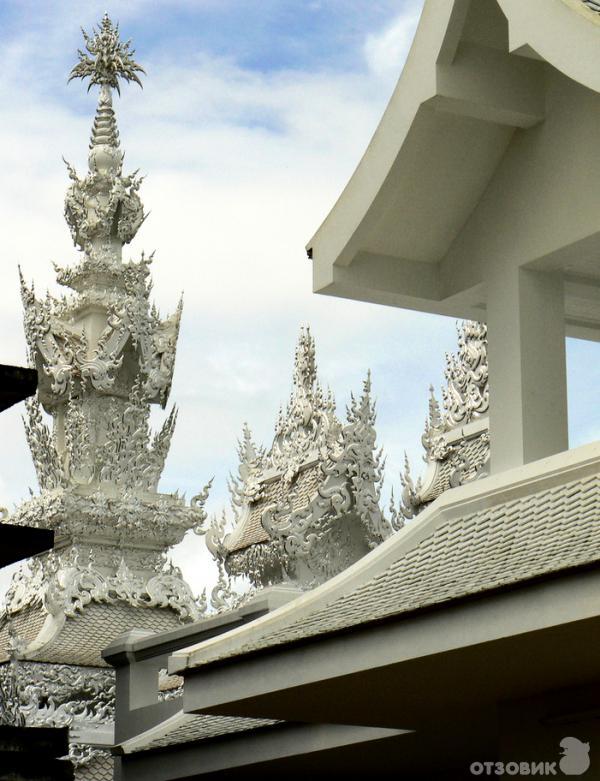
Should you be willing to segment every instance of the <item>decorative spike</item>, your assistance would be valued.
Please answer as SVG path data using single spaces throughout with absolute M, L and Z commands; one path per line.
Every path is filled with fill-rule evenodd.
M 285 475 L 286 485 L 290 485 L 298 474 L 300 466 L 310 453 L 314 454 L 328 447 L 336 439 L 341 427 L 334 414 L 335 403 L 333 397 L 325 397 L 317 377 L 315 341 L 308 326 L 301 328 L 294 356 L 293 389 L 285 411 L 280 409 L 275 430 L 275 436 L 269 459 L 269 465 L 281 470 Z
M 405 520 L 400 509 L 396 507 L 393 485 L 391 489 L 389 508 L 390 516 L 390 523 L 394 531 L 398 531 L 403 528 L 405 524 Z
M 240 460 L 240 464 L 246 466 L 250 465 L 256 458 L 257 454 L 257 449 L 254 443 L 251 430 L 247 422 L 243 423 L 242 439 L 238 441 L 238 455 Z
M 442 420 L 439 402 L 437 400 L 433 385 L 429 385 L 430 396 L 429 401 L 429 415 L 428 424 L 431 429 L 437 430 L 442 428 Z
M 302 388 L 307 391 L 311 390 L 316 380 L 316 371 L 315 342 L 310 332 L 309 326 L 301 328 L 299 337 L 295 353 L 294 372 L 294 386 L 297 388 Z
M 85 43 L 86 52 L 78 50 L 79 62 L 74 66 L 69 75 L 68 81 L 78 78 L 83 80 L 89 79 L 88 91 L 94 84 L 116 89 L 120 95 L 119 79 L 129 82 L 133 81 L 141 87 L 142 83 L 137 73 L 145 73 L 144 69 L 133 59 L 135 52 L 131 47 L 131 41 L 124 42 L 120 40 L 118 24 L 114 25 L 106 12 L 98 28 L 94 28 L 91 35 L 82 29 L 82 33 Z
M 409 459 L 405 450 L 404 457 L 404 471 L 400 475 L 400 479 L 403 490 L 401 500 L 399 507 L 399 512 L 404 519 L 409 519 L 413 518 L 423 509 L 424 505 L 420 498 L 421 482 L 419 478 L 415 484 L 412 478 Z

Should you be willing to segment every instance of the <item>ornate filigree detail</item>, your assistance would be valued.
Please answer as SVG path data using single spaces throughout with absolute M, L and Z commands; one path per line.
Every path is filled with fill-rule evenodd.
M 60 464 L 53 435 L 44 421 L 40 404 L 34 397 L 25 401 L 27 415 L 23 419 L 26 436 L 34 464 L 39 485 L 43 489 L 55 489 L 65 484 L 65 476 Z
M 428 418 L 425 425 L 425 430 L 421 439 L 425 452 L 424 460 L 441 460 L 446 457 L 449 447 L 444 436 L 446 429 L 446 423 L 442 417 L 440 407 L 435 394 L 433 386 L 430 386 L 429 411 Z
M 393 486 L 391 489 L 389 506 L 390 520 L 390 524 L 393 530 L 394 531 L 398 531 L 404 527 L 405 523 L 405 519 L 401 505 L 399 509 L 396 505 Z
M 307 559 L 315 546 L 319 545 L 333 524 L 335 516 L 326 516 L 325 512 L 322 517 L 315 519 L 312 506 L 305 507 L 300 510 L 292 510 L 295 497 L 293 491 L 286 502 L 274 505 L 266 509 L 262 517 L 262 524 L 274 541 L 279 543 L 283 554 L 281 563 L 284 571 L 288 571 L 297 565 L 298 559 Z M 346 495 L 340 505 L 350 509 L 351 499 L 349 493 L 342 489 L 326 499 Z M 326 502 L 322 502 L 323 508 Z
M 69 751 L 68 758 L 75 768 L 86 767 L 99 759 L 112 757 L 109 749 L 102 749 L 84 744 L 78 744 L 72 743 L 69 747 Z
M 371 381 L 368 375 L 360 399 L 352 397 L 345 426 L 336 419 L 331 394 L 326 401 L 317 381 L 313 338 L 307 328 L 301 331 L 294 367 L 294 390 L 285 415 L 280 414 L 272 450 L 266 453 L 256 447 L 246 426 L 238 451 L 240 459 L 239 476 L 230 480 L 230 488 L 236 528 L 228 535 L 225 531 L 225 520 L 214 522 L 207 536 L 207 545 L 217 562 L 224 561 L 228 574 L 246 576 L 256 587 L 289 580 L 307 589 L 340 571 L 387 537 L 394 530 L 379 508 L 384 462 L 382 453 L 376 451 L 375 409 L 371 399 Z M 256 515 L 258 507 L 264 534 L 251 531 L 250 544 L 244 545 L 243 530 Z
M 489 437 L 484 416 L 489 412 L 489 393 L 486 328 L 484 324 L 467 321 L 457 325 L 458 339 L 458 352 L 454 355 L 447 355 L 445 372 L 447 387 L 443 390 L 444 408 L 442 413 L 432 387 L 430 388 L 429 411 L 422 440 L 428 471 L 424 478 L 414 483 L 406 460 L 404 473 L 400 476 L 402 487 L 402 497 L 397 511 L 405 520 L 412 519 L 445 490 L 460 485 L 482 475 L 489 458 Z M 472 424 L 466 432 L 460 427 L 467 424 Z M 479 425 L 475 425 L 476 420 L 481 419 Z
M 224 510 L 220 516 L 216 515 L 212 516 L 210 527 L 204 532 L 206 536 L 205 541 L 208 549 L 216 563 L 218 575 L 217 581 L 211 591 L 210 598 L 210 611 L 218 613 L 234 609 L 240 604 L 240 600 L 244 597 L 244 593 L 240 593 L 234 588 L 230 573 L 226 570 L 225 563 L 228 551 L 224 543 L 228 521 Z
M 232 588 L 231 578 L 226 574 L 223 562 L 217 559 L 218 575 L 218 580 L 211 592 L 210 607 L 215 612 L 220 612 L 231 609 L 239 597 Z
M 15 615 L 27 607 L 42 606 L 48 615 L 73 617 L 91 603 L 108 604 L 125 603 L 133 607 L 169 608 L 177 613 L 182 621 L 198 620 L 204 609 L 183 580 L 180 570 L 158 558 L 151 570 L 146 563 L 142 570 L 139 553 L 136 557 L 130 553 L 128 557 L 136 568 L 135 572 L 123 555 L 115 568 L 114 560 L 109 563 L 112 573 L 97 567 L 93 549 L 83 550 L 72 546 L 65 553 L 51 554 L 35 559 L 16 573 L 7 594 L 5 610 L 8 616 Z
M 277 422 L 274 442 L 267 460 L 268 465 L 283 472 L 285 484 L 290 485 L 297 476 L 303 463 L 310 454 L 314 454 L 331 445 L 339 435 L 340 425 L 335 416 L 335 402 L 331 391 L 324 393 L 316 378 L 316 367 L 314 339 L 308 327 L 301 331 L 295 355 L 294 376 L 293 380 L 294 388 L 285 412 L 281 411 Z
M 475 418 L 486 414 L 489 409 L 489 393 L 487 351 L 487 329 L 485 324 L 471 321 L 466 321 L 457 326 L 458 336 L 458 355 L 446 355 L 447 366 L 445 372 L 447 387 L 443 392 L 446 426 L 450 427 L 469 422 Z
M 80 491 L 73 489 L 46 490 L 19 506 L 10 517 L 10 522 L 20 525 L 54 529 L 57 537 L 76 540 L 94 538 L 121 548 L 151 545 L 157 552 L 180 542 L 187 530 L 196 528 L 202 535 L 206 515 L 202 502 L 197 499 L 194 505 L 186 506 L 184 499 L 176 495 L 118 492 L 107 483 L 104 490 L 96 490 L 91 494 L 84 486 Z
M 402 491 L 399 510 L 396 514 L 392 509 L 395 527 L 401 528 L 404 524 L 404 521 L 413 518 L 419 513 L 422 508 L 422 502 L 420 498 L 422 487 L 422 482 L 420 478 L 414 483 L 410 469 L 410 465 L 407 454 L 405 453 L 404 471 L 400 476 Z M 392 491 L 391 506 L 394 507 L 393 493 Z
M 107 724 L 114 720 L 115 690 L 114 671 L 68 665 L 30 662 L 17 663 L 0 665 L 0 694 L 2 700 L 8 700 L 9 693 L 13 698 L 12 707 L 18 709 L 23 724 L 32 727 L 49 726 L 56 727 L 69 726 L 78 721 L 94 725 Z
M 146 216 L 138 192 L 143 180 L 136 172 L 127 176 L 122 175 L 122 154 L 119 150 L 116 129 L 113 133 L 114 145 L 98 144 L 98 118 L 95 124 L 89 158 L 90 172 L 81 180 L 75 170 L 67 163 L 69 175 L 73 183 L 65 196 L 65 216 L 75 245 L 85 251 L 91 251 L 94 246 L 114 241 L 126 244 L 132 241 Z M 110 93 L 102 90 L 97 113 L 105 113 L 112 110 Z
M 131 47 L 131 41 L 120 41 L 118 24 L 114 25 L 106 12 L 98 29 L 94 29 L 91 36 L 81 29 L 88 54 L 78 49 L 79 62 L 73 67 L 69 77 L 69 81 L 76 78 L 84 79 L 89 78 L 90 82 L 87 90 L 94 84 L 111 87 L 119 91 L 119 77 L 128 82 L 133 81 L 142 86 L 137 73 L 145 73 L 144 69 L 132 59 L 135 52 Z
M 0 666 L 0 726 L 10 726 L 21 727 L 26 725 L 25 716 L 21 708 L 19 687 L 18 682 L 21 671 L 18 655 L 20 650 L 20 643 L 11 622 L 8 629 L 9 643 L 8 651 L 9 657 L 9 662 Z
M 227 554 L 226 563 L 227 571 L 232 575 L 248 579 L 255 589 L 284 581 L 289 577 L 287 573 L 289 566 L 281 545 L 278 541 L 271 541 L 267 543 L 257 543 L 242 550 Z
M 348 425 L 344 427 L 342 434 L 343 448 L 342 452 L 337 458 L 338 463 L 344 463 L 347 475 L 351 482 L 354 507 L 369 534 L 371 548 L 390 535 L 390 528 L 381 511 L 379 504 L 385 466 L 382 450 L 376 451 L 376 436 L 375 425 L 376 417 L 375 406 L 371 399 L 371 378 L 369 373 L 364 383 L 363 393 L 357 401 L 352 395 L 347 417 Z
M 143 258 L 139 264 L 123 264 L 119 278 L 122 289 L 101 290 L 102 275 L 92 278 L 86 292 L 71 300 L 48 297 L 43 301 L 38 301 L 22 279 L 21 286 L 24 310 L 25 331 L 32 363 L 42 366 L 43 372 L 40 385 L 40 395 L 46 407 L 53 409 L 64 402 L 69 392 L 112 394 L 122 397 L 127 395 L 126 380 L 132 372 L 140 374 L 145 401 L 166 404 L 171 383 L 182 308 L 181 300 L 174 315 L 161 321 L 155 308 L 150 306 L 149 297 L 150 288 L 145 279 L 150 261 Z M 75 323 L 78 313 L 88 307 L 105 311 L 105 326 L 92 343 L 88 338 L 85 328 Z M 61 269 L 58 276 L 81 287 L 83 271 Z

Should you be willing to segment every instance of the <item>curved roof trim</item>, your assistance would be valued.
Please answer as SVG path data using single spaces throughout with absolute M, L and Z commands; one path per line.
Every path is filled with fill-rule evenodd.
M 363 156 L 343 192 L 307 246 L 308 254 L 313 260 L 314 290 L 430 311 L 443 311 L 439 302 L 446 297 L 433 271 L 420 261 L 439 262 L 483 193 L 487 180 L 507 146 L 512 129 L 532 127 L 544 120 L 544 62 L 580 85 L 600 94 L 600 16 L 577 0 L 493 0 L 500 14 L 507 19 L 509 36 L 508 51 L 482 47 L 461 40 L 472 0 L 426 0 L 410 54 L 385 112 Z M 474 132 L 467 122 L 455 126 L 446 151 L 435 165 L 460 157 L 476 136 L 485 148 L 474 150 L 465 167 L 459 193 L 443 215 L 448 224 L 433 252 L 424 230 L 411 244 L 414 255 L 406 254 L 407 242 L 399 239 L 398 250 L 370 248 L 383 243 L 376 236 L 390 229 L 390 216 L 383 225 L 380 220 L 395 203 L 399 178 L 406 186 L 416 151 L 431 143 L 427 136 L 427 112 L 435 112 L 439 125 L 429 135 L 443 137 L 447 130 L 442 124 L 446 109 L 468 118 L 470 109 L 480 101 L 487 116 L 471 115 L 477 120 L 483 118 L 486 129 Z M 436 195 L 435 175 L 417 184 L 413 205 L 403 203 L 403 211 L 396 217 L 394 230 L 401 235 L 423 212 L 423 202 Z M 367 261 L 371 270 L 377 261 L 383 269 L 375 273 L 386 278 L 396 274 L 385 290 L 397 287 L 404 293 L 392 301 L 386 292 L 369 293 L 367 283 L 361 280 L 362 267 L 358 263 L 349 277 L 346 270 L 356 259 Z M 470 62 L 454 64 L 459 47 L 464 56 L 471 54 Z M 449 74 L 459 80 L 462 93 L 455 95 Z M 440 170 L 439 179 L 452 177 L 454 169 Z M 465 101 L 457 110 L 457 99 Z M 484 162 L 490 170 L 482 173 Z M 461 310 L 460 316 L 473 316 Z
M 408 58 L 382 118 L 361 160 L 333 208 L 307 246 L 309 256 L 315 242 L 324 245 L 318 249 L 328 257 L 341 255 L 350 248 L 342 246 L 347 237 L 353 234 L 379 192 L 412 125 L 420 105 L 436 95 L 436 62 L 452 62 L 471 0 L 428 0 L 425 4 Z

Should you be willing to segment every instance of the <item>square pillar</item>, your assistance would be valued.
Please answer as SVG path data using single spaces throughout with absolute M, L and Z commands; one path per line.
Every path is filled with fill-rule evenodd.
M 488 298 L 487 309 L 490 406 L 491 470 L 494 474 L 568 449 L 567 387 L 564 312 L 564 288 L 562 278 L 553 274 L 525 269 L 503 267 L 491 270 L 488 280 Z

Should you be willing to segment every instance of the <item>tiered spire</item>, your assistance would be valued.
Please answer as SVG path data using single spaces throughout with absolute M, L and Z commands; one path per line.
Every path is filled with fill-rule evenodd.
M 75 241 L 82 253 L 80 261 L 72 268 L 57 268 L 58 282 L 76 292 L 68 297 L 38 300 L 22 279 L 26 335 L 32 362 L 42 370 L 38 398 L 29 404 L 26 431 L 43 494 L 20 507 L 15 519 L 51 526 L 67 538 L 93 540 L 98 531 L 98 513 L 106 518 L 103 539 L 133 548 L 152 537 L 161 552 L 182 537 L 187 528 L 201 525 L 205 516 L 198 502 L 186 508 L 178 497 L 161 497 L 156 491 L 176 423 L 176 409 L 171 410 L 160 431 L 152 436 L 149 423 L 150 403 L 165 405 L 170 389 L 182 303 L 172 317 L 162 320 L 150 300 L 150 259 L 143 256 L 138 263 L 122 261 L 122 245 L 132 239 L 143 219 L 143 208 L 137 192 L 141 180 L 134 175 L 123 177 L 117 127 L 111 100 L 111 89 L 119 90 L 119 79 L 141 83 L 137 74 L 144 71 L 134 60 L 130 42 L 120 42 L 117 26 L 105 15 L 98 30 L 84 36 L 88 53 L 79 52 L 79 62 L 69 75 L 100 86 L 100 96 L 92 133 L 88 175 L 81 181 L 69 167 L 72 184 L 67 193 L 65 213 Z M 54 418 L 52 433 L 43 420 L 40 403 Z M 123 511 L 127 504 L 127 514 L 117 523 L 110 515 Z M 46 494 L 60 488 L 62 493 Z
M 130 42 L 120 42 L 118 29 L 105 14 L 100 26 L 91 36 L 83 31 L 87 52 L 79 51 L 79 62 L 71 71 L 69 81 L 76 78 L 89 79 L 88 91 L 93 84 L 101 87 L 91 136 L 88 175 L 81 181 L 72 167 L 67 164 L 70 177 L 73 181 L 65 200 L 65 215 L 75 243 L 80 249 L 104 262 L 120 258 L 122 245 L 131 241 L 145 218 L 143 207 L 138 192 L 142 179 L 135 172 L 127 177 L 122 176 L 123 155 L 119 146 L 119 135 L 112 103 L 112 90 L 120 91 L 119 80 L 133 81 L 142 86 L 137 73 L 144 73 L 143 68 L 134 61 Z
M 42 491 L 15 510 L 10 522 L 54 529 L 58 545 L 55 552 L 41 556 L 15 576 L 0 623 L 0 643 L 5 642 L 10 621 L 27 630 L 21 656 L 35 665 L 41 680 L 56 679 L 54 696 L 69 712 L 92 715 L 99 724 L 109 723 L 110 715 L 101 698 L 79 705 L 85 687 L 62 683 L 43 662 L 50 647 L 50 658 L 76 671 L 73 680 L 90 676 L 89 666 L 101 665 L 99 652 L 118 630 L 112 614 L 131 615 L 131 626 L 143 626 L 159 631 L 199 617 L 204 608 L 166 557 L 167 548 L 180 541 L 189 528 L 204 534 L 206 488 L 188 504 L 177 494 L 160 494 L 157 488 L 176 423 L 176 409 L 171 410 L 158 434 L 150 432 L 150 404 L 165 406 L 170 392 L 182 303 L 171 317 L 161 318 L 151 301 L 150 258 L 143 255 L 138 262 L 122 260 L 122 246 L 133 239 L 145 216 L 138 192 L 142 179 L 135 174 L 123 175 L 123 159 L 112 101 L 112 90 L 120 91 L 119 81 L 140 83 L 141 67 L 135 62 L 130 44 L 120 41 L 118 27 L 105 15 L 99 28 L 84 38 L 86 47 L 69 78 L 83 78 L 100 87 L 88 158 L 89 170 L 81 180 L 69 165 L 71 183 L 65 199 L 65 215 L 80 257 L 76 265 L 56 268 L 58 283 L 71 290 L 66 296 L 38 298 L 22 279 L 25 328 L 31 362 L 40 370 L 38 397 L 27 406 L 26 432 Z M 36 700 L 27 704 L 27 722 L 39 724 L 47 711 Z M 76 615 L 84 653 L 63 629 Z M 46 425 L 42 409 L 52 416 L 52 426 Z

